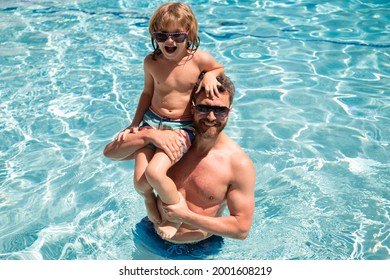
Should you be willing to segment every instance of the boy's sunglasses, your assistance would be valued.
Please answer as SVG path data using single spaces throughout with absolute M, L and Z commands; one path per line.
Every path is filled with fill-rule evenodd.
M 202 116 L 208 116 L 210 113 L 212 111 L 217 119 L 221 119 L 226 118 L 230 110 L 230 108 L 222 106 L 213 106 L 198 104 L 199 105 L 195 105 L 195 109 L 196 113 Z
M 164 32 L 154 32 L 153 35 L 154 38 L 157 42 L 162 43 L 169 39 L 170 38 L 177 43 L 182 43 L 186 40 L 188 36 L 187 32 L 166 33 Z

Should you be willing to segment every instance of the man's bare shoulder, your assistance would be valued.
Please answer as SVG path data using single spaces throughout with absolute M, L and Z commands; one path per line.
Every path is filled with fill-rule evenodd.
M 241 173 L 239 172 L 243 170 L 247 170 L 251 171 L 254 170 L 254 166 L 252 161 L 246 152 L 241 148 L 239 144 L 225 134 L 224 135 L 224 149 L 227 154 L 229 157 L 229 161 L 232 166 L 232 170 L 236 173 Z
M 220 143 L 223 145 L 224 149 L 229 150 L 232 152 L 240 152 L 245 153 L 243 149 L 240 146 L 240 145 L 227 135 L 223 132 L 221 132 L 220 135 Z

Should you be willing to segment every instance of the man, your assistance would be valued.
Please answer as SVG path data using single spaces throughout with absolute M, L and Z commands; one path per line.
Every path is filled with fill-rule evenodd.
M 222 131 L 227 123 L 235 92 L 233 84 L 227 76 L 221 75 L 217 78 L 221 85 L 219 89 L 220 96 L 212 99 L 207 97 L 204 89 L 193 95 L 193 103 L 194 125 L 196 132 L 195 140 L 188 152 L 178 161 L 181 154 L 181 144 L 175 132 L 150 129 L 127 135 L 123 141 L 119 142 L 115 140 L 107 145 L 104 152 L 105 156 L 114 160 L 120 160 L 131 159 L 136 150 L 147 145 L 152 144 L 164 150 L 170 158 L 178 162 L 168 170 L 168 176 L 174 181 L 181 196 L 180 203 L 173 205 L 165 205 L 159 202 L 159 208 L 162 219 L 183 223 L 170 241 L 174 243 L 194 243 L 215 235 L 238 239 L 245 239 L 251 227 L 254 209 L 254 198 L 255 170 L 251 160 L 239 146 Z M 221 216 L 227 205 L 230 216 Z

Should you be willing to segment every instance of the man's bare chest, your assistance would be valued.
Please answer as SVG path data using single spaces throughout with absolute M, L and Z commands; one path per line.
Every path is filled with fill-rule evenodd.
M 215 166 L 204 165 L 200 164 L 197 166 L 193 166 L 187 165 L 186 168 L 172 168 L 173 174 L 171 174 L 174 181 L 178 189 L 184 191 L 188 199 L 194 199 L 207 203 L 222 203 L 226 198 L 226 194 L 229 187 L 229 181 L 225 173 Z

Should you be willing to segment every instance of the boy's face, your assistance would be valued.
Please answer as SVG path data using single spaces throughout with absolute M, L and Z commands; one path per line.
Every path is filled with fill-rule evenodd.
M 162 30 L 158 30 L 158 32 L 154 33 L 154 37 L 158 44 L 163 54 L 167 59 L 177 61 L 182 60 L 183 56 L 187 55 L 187 46 L 188 38 L 187 40 L 188 35 L 187 31 L 182 26 L 177 23 L 172 23 Z

